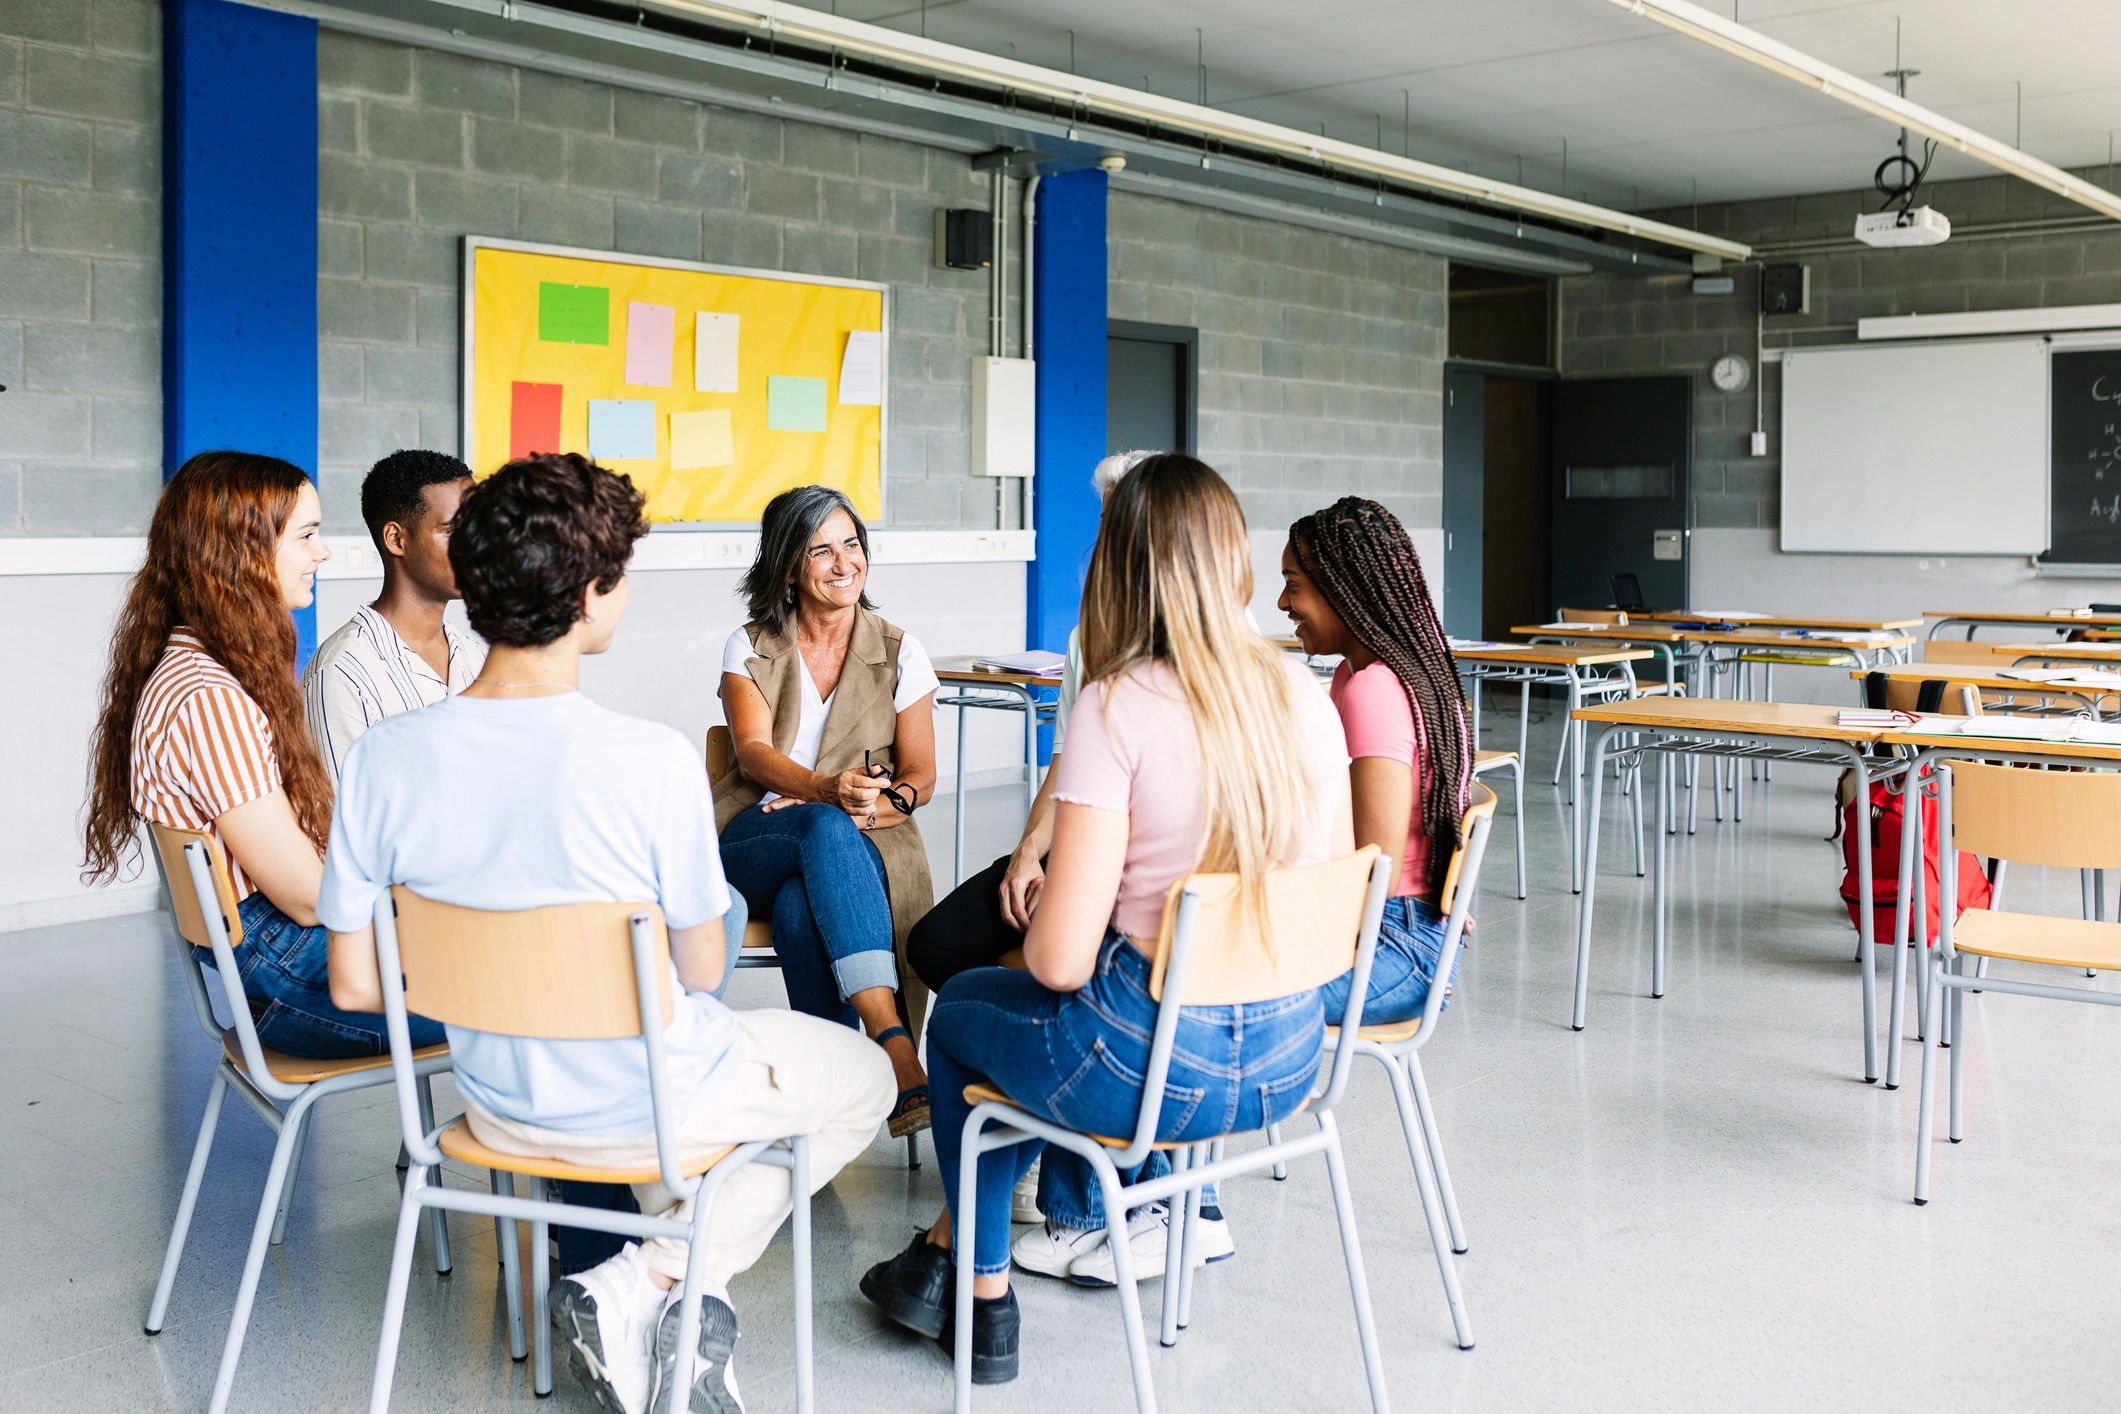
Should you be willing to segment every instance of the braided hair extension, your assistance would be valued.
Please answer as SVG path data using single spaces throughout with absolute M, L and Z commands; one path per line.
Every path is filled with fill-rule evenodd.
M 1423 832 L 1432 840 L 1458 846 L 1460 822 L 1468 800 L 1474 753 L 1463 690 L 1415 550 L 1401 523 L 1383 506 L 1363 498 L 1345 497 L 1324 510 L 1302 517 L 1290 529 L 1290 542 L 1301 569 L 1317 587 L 1359 643 L 1391 668 L 1405 689 L 1422 730 L 1432 787 L 1420 801 Z M 1430 852 L 1428 887 L 1439 890 L 1450 859 L 1450 850 Z

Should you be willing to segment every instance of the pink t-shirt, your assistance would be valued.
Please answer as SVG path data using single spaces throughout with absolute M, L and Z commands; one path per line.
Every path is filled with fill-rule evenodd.
M 1161 662 L 1134 668 L 1119 678 L 1085 685 L 1074 708 L 1055 784 L 1055 800 L 1129 815 L 1128 844 L 1111 926 L 1134 938 L 1154 939 L 1160 930 L 1165 895 L 1172 884 L 1195 870 L 1205 830 L 1197 731 L 1173 671 Z M 1348 758 L 1340 720 L 1306 668 L 1292 659 L 1285 664 L 1295 693 L 1304 762 L 1321 783 L 1347 770 Z M 1322 808 L 1306 826 L 1298 855 L 1284 864 L 1330 859 L 1334 842 L 1332 818 Z
M 1414 771 L 1417 780 L 1397 895 L 1427 895 L 1431 841 L 1424 828 L 1422 802 L 1431 785 L 1422 722 L 1400 679 L 1388 665 L 1378 660 L 1356 673 L 1343 661 L 1331 680 L 1330 697 L 1341 718 L 1351 758 L 1382 758 L 1404 764 Z

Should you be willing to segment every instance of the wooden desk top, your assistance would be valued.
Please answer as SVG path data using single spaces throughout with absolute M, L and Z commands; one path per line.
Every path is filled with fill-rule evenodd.
M 1508 631 L 1515 635 L 1547 637 L 1564 636 L 1589 640 L 1603 639 L 1622 642 L 1679 643 L 1693 640 L 1696 636 L 1660 626 L 1633 623 L 1623 626 L 1584 623 L 1551 627 L 1541 624 L 1512 626 Z
M 1803 628 L 1857 632 L 1883 632 L 1920 628 L 1921 617 L 1871 619 L 1766 615 L 1725 621 L 1717 616 L 1678 611 L 1660 611 L 1631 616 L 1631 622 L 1645 620 L 1662 623 L 1685 622 L 1730 622 L 1738 631 L 1753 628 Z
M 2034 682 L 2006 676 L 2000 670 L 1977 664 L 1919 663 L 1892 665 L 1873 670 L 1851 669 L 1848 675 L 1853 679 L 1864 679 L 1872 670 L 1896 681 L 1938 681 L 1953 686 L 1971 686 L 1985 690 L 2026 692 L 2036 694 L 2096 697 L 2121 692 L 2121 687 L 2101 688 L 2094 686 Z
M 1513 663 L 1523 663 L 1544 666 L 1596 666 L 1653 659 L 1656 655 L 1649 649 L 1620 646 L 1603 647 L 1599 646 L 1540 644 L 1532 645 L 1454 648 L 1451 655 L 1458 661 L 1503 666 Z
M 1048 677 L 1017 673 L 983 671 L 972 668 L 975 657 L 969 655 L 933 659 L 933 665 L 938 679 L 945 683 L 968 685 L 1034 687 L 1059 687 L 1061 680 L 1058 675 Z M 1008 701 L 1020 704 L 1020 699 L 1012 697 Z
M 1773 649 L 1800 652 L 1810 649 L 1822 652 L 1864 652 L 1910 646 L 1915 639 L 1902 633 L 1878 639 L 1838 638 L 1828 636 L 1786 637 L 1779 632 L 1747 630 L 1718 631 L 1706 630 L 1676 630 L 1665 626 L 1630 623 L 1624 626 L 1596 624 L 1573 624 L 1556 627 L 1537 625 L 1512 627 L 1512 634 L 1551 637 L 1562 636 L 1627 642 L 1698 643 L 1710 646 Z
M 1925 618 L 1954 620 L 1972 624 L 2020 625 L 2053 627 L 2060 631 L 2093 626 L 2121 626 L 2121 618 L 2087 616 L 2054 615 L 2042 611 L 1996 612 L 1943 611 L 1924 611 Z
M 1808 704 L 1653 697 L 1581 707 L 1571 717 L 1588 722 L 1613 723 L 1678 732 L 1725 732 L 1859 743 L 1873 742 L 1892 729 L 1885 727 L 1843 727 L 1835 720 L 1844 707 Z
M 1966 648 L 1983 651 L 2001 661 L 2002 666 L 2008 666 L 2018 658 L 2042 656 L 2094 659 L 2105 659 L 2121 656 L 2121 641 L 2088 641 L 2070 642 L 2061 640 L 2033 643 L 1974 640 L 1964 643 L 1950 641 L 1954 649 Z
M 2020 753 L 2058 759 L 2108 763 L 2121 767 L 2121 744 L 2055 741 L 2033 739 L 1977 737 L 1955 731 L 1923 731 L 1918 727 L 1884 733 L 1877 740 L 1882 745 L 1919 749 L 1944 747 L 1959 748 L 1972 752 Z M 1964 719 L 1939 717 L 1938 721 L 1956 721 Z

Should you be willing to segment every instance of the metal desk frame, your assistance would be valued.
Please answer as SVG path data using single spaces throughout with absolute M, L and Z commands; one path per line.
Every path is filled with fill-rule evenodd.
M 1025 808 L 1028 819 L 1040 782 L 1036 734 L 1040 723 L 1053 720 L 1058 703 L 1038 700 L 1034 684 L 1013 680 L 1017 675 L 978 675 L 974 677 L 957 669 L 937 670 L 942 687 L 935 699 L 936 705 L 957 708 L 957 733 L 955 749 L 956 781 L 953 821 L 953 887 L 962 882 L 967 788 L 965 770 L 967 708 L 1020 713 L 1024 716 Z M 1050 685 L 1057 689 L 1061 680 L 1053 678 Z

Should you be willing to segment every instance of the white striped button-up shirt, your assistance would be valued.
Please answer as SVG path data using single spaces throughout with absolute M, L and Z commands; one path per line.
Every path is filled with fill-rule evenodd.
M 369 727 L 389 716 L 433 704 L 471 684 L 484 662 L 484 645 L 446 624 L 443 628 L 450 648 L 446 683 L 373 607 L 363 605 L 346 624 L 320 644 L 303 674 L 302 689 L 308 723 L 321 755 L 336 778 L 352 743 Z

